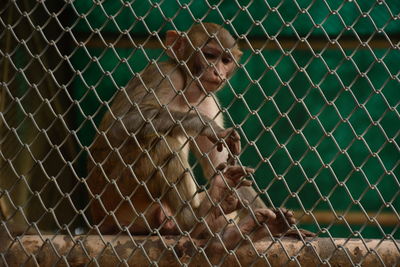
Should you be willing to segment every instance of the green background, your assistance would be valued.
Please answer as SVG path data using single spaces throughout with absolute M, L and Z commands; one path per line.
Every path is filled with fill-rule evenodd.
M 242 65 L 225 89 L 218 94 L 222 106 L 227 108 L 226 125 L 241 124 L 243 147 L 241 161 L 244 165 L 256 168 L 255 179 L 268 205 L 278 206 L 283 205 L 295 210 L 360 211 L 377 211 L 390 212 L 397 211 L 400 203 L 399 190 L 399 149 L 396 145 L 399 141 L 399 72 L 400 52 L 388 46 L 374 49 L 368 47 L 355 49 L 295 50 L 288 53 L 283 49 L 264 50 L 258 54 L 246 49 L 241 61 Z M 380 4 L 370 1 L 351 2 L 331 1 L 266 1 L 207 1 L 181 1 L 181 6 L 174 1 L 135 1 L 125 6 L 119 1 L 106 1 L 99 6 L 88 0 L 78 0 L 73 3 L 74 11 L 83 17 L 72 29 L 77 32 L 88 33 L 97 29 L 103 34 L 119 34 L 126 29 L 132 37 L 147 36 L 155 31 L 162 37 L 166 30 L 173 29 L 186 30 L 196 20 L 219 23 L 229 20 L 231 24 L 226 26 L 236 37 L 243 34 L 249 39 L 266 40 L 267 36 L 274 36 L 282 43 L 291 38 L 296 41 L 300 37 L 314 38 L 327 43 L 327 36 L 340 36 L 339 42 L 347 39 L 364 41 L 371 37 L 397 36 L 400 32 L 400 22 L 392 19 L 392 14 L 400 14 L 400 3 L 396 1 L 387 1 L 391 4 Z M 164 60 L 165 56 L 161 49 L 116 48 L 108 49 L 88 46 L 77 50 L 72 60 L 74 69 L 79 71 L 74 86 L 74 96 L 80 107 L 77 111 L 76 131 L 83 145 L 90 145 L 94 132 L 93 124 L 87 116 L 91 116 L 97 125 L 105 111 L 100 101 L 109 101 L 119 86 L 123 87 L 136 72 L 140 72 L 151 59 Z M 399 239 L 400 232 L 395 226 L 389 227 L 338 224 L 334 222 L 330 225 L 314 224 L 300 226 L 315 231 L 326 230 L 320 236 L 330 235 L 344 237 L 356 236 L 355 230 L 364 237 L 379 238 L 389 234 Z

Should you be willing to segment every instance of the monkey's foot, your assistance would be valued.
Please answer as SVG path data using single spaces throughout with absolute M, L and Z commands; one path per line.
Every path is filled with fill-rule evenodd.
M 296 220 L 293 212 L 284 208 L 283 208 L 273 211 L 276 215 L 276 219 L 268 221 L 267 225 L 269 229 L 273 236 L 278 237 L 283 235 L 289 237 L 299 238 L 311 237 L 315 236 L 315 234 L 309 231 L 302 229 L 290 229 L 290 225 L 296 224 Z
M 291 225 L 295 224 L 296 220 L 293 212 L 284 208 L 280 208 L 282 209 L 277 209 L 272 211 L 276 216 L 277 217 L 273 220 L 269 220 L 267 223 L 269 230 L 272 234 L 274 236 L 279 236 L 283 234 L 289 230 Z
M 310 231 L 303 229 L 291 229 L 285 233 L 284 234 L 285 237 L 290 237 L 298 239 L 309 237 L 315 237 L 316 235 L 316 234 Z
M 293 229 L 289 229 L 291 225 L 295 224 L 296 220 L 292 211 L 283 208 L 275 210 L 267 209 L 258 209 L 254 210 L 255 219 L 251 214 L 242 219 L 239 223 L 239 228 L 243 234 L 249 234 L 253 232 L 253 235 L 256 240 L 269 235 L 266 229 L 259 225 L 265 223 L 267 226 L 269 231 L 273 236 L 278 237 L 283 235 L 285 236 L 298 238 L 303 237 L 312 237 L 316 235 L 309 231 L 301 229 L 297 230 Z
M 276 221 L 276 213 L 270 209 L 257 209 L 253 211 L 255 216 L 254 218 L 252 214 L 247 215 L 246 217 L 239 221 L 239 230 L 240 228 L 242 234 L 249 234 L 251 233 L 262 224 Z

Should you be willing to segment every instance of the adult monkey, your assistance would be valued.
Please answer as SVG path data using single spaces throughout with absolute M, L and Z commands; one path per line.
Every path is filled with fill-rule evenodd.
M 254 191 L 249 189 L 250 182 L 241 178 L 254 171 L 249 168 L 232 165 L 234 156 L 240 154 L 240 137 L 234 129 L 224 129 L 222 116 L 215 99 L 210 93 L 216 92 L 233 73 L 242 54 L 232 36 L 223 27 L 210 23 L 204 23 L 193 26 L 187 34 L 169 30 L 166 37 L 167 53 L 171 59 L 166 62 L 150 64 L 142 73 L 131 80 L 126 87 L 119 92 L 99 126 L 99 131 L 90 149 L 88 165 L 89 175 L 87 181 L 91 193 L 96 196 L 91 205 L 92 219 L 102 233 L 112 233 L 127 227 L 131 233 L 138 234 L 148 233 L 156 229 L 165 234 L 177 234 L 183 231 L 191 231 L 191 237 L 203 237 L 207 235 L 207 227 L 213 232 L 224 230 L 221 237 L 227 247 L 234 248 L 242 238 L 239 231 L 244 234 L 251 233 L 258 227 L 258 223 L 267 223 L 272 234 L 279 234 L 287 230 L 284 217 L 290 224 L 294 223 L 293 213 L 286 211 L 273 211 L 264 207 L 254 210 L 254 214 L 248 214 L 238 222 L 239 230 L 234 226 L 226 226 L 227 222 L 223 215 L 234 211 L 240 206 L 238 200 L 227 185 L 235 187 L 247 188 L 251 195 L 249 200 L 258 197 Z M 211 180 L 210 187 L 207 191 L 201 193 L 191 172 L 188 160 L 189 146 L 201 163 L 205 176 Z M 215 240 L 213 247 L 222 247 Z M 205 222 L 199 223 L 198 218 L 204 218 Z

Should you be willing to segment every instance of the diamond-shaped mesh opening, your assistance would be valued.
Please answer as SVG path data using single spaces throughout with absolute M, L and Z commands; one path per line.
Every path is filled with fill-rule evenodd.
M 396 266 L 400 264 L 400 214 L 399 150 L 400 56 L 400 4 L 395 1 L 271 0 L 227 1 L 92 1 L 88 0 L 60 1 L 6 0 L 0 8 L 0 265 L 11 266 L 86 265 L 233 265 L 256 266 L 273 265 Z M 214 38 L 208 35 L 202 44 L 191 37 L 189 30 L 194 27 L 207 28 L 210 22 L 218 26 Z M 213 87 L 206 82 L 207 74 L 216 72 L 217 81 L 225 78 L 221 66 L 230 66 L 225 85 Z M 226 30 L 235 39 L 228 48 L 221 33 Z M 181 38 L 168 43 L 169 31 L 176 31 Z M 185 56 L 178 48 L 183 39 Z

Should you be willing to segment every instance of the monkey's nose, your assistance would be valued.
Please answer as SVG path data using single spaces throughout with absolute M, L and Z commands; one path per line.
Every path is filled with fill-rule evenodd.
M 221 81 L 225 80 L 225 76 L 221 73 L 219 73 L 215 68 L 213 72 L 215 80 Z

